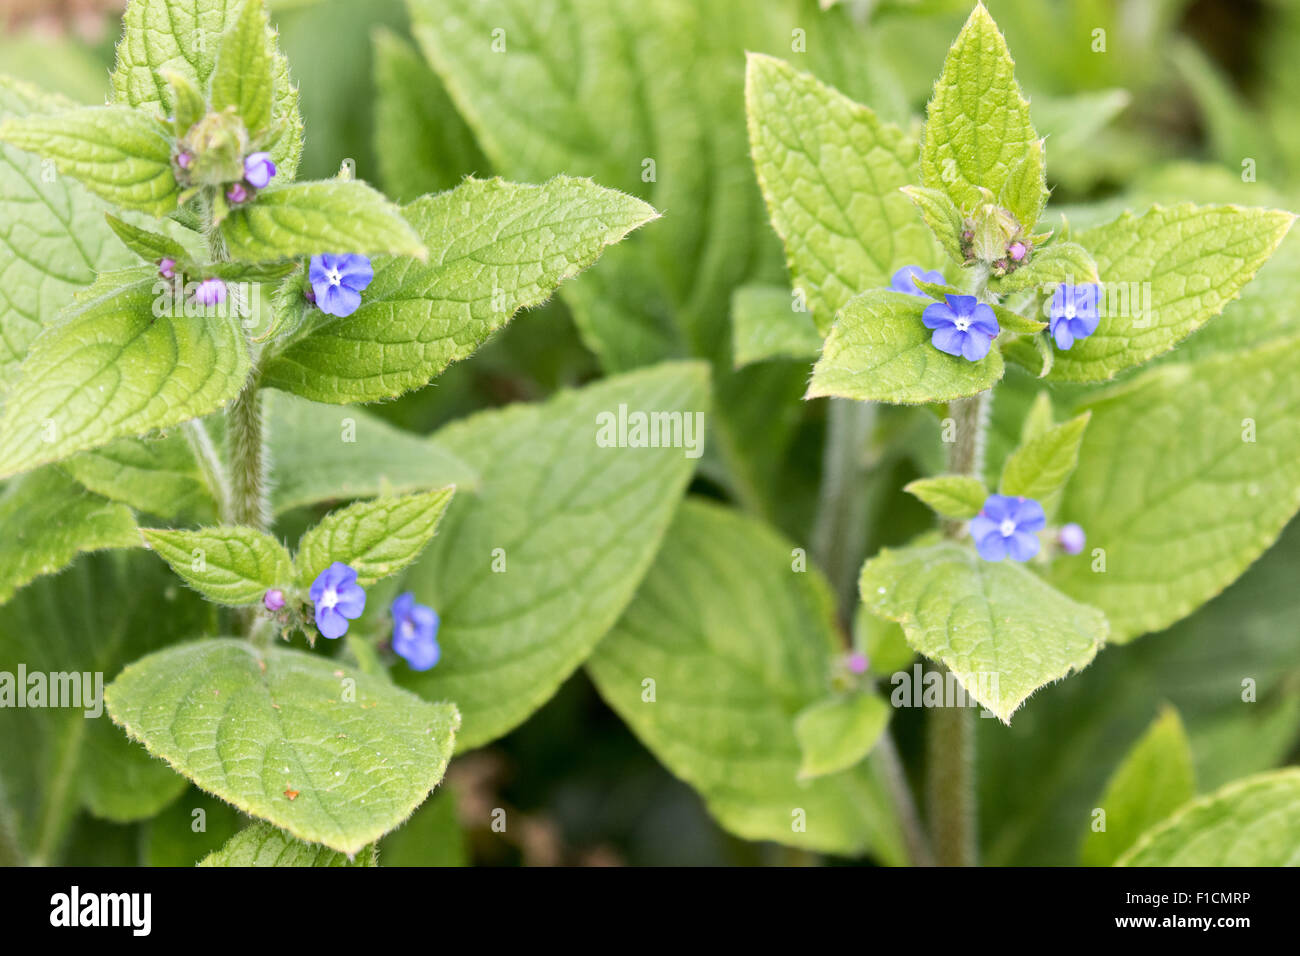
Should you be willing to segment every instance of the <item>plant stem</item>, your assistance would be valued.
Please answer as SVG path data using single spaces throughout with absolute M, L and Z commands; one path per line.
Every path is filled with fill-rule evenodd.
M 225 524 L 233 521 L 230 512 L 230 495 L 229 484 L 224 465 L 205 426 L 199 418 L 184 423 L 183 432 L 193 453 L 216 504 L 218 517 Z
M 230 466 L 230 518 L 232 522 L 264 531 L 269 530 L 269 504 L 267 498 L 265 443 L 261 395 L 258 386 L 258 374 L 255 368 L 243 389 L 227 409 L 227 456 Z
M 927 798 L 931 834 L 940 866 L 974 866 L 977 861 L 977 815 L 974 772 L 975 760 L 975 714 L 972 708 L 961 706 L 943 706 L 930 711 L 927 719 L 926 740 Z M 988 391 L 952 403 L 949 408 L 955 432 L 949 455 L 949 473 L 980 477 L 983 471 L 985 444 L 990 407 Z M 947 520 L 942 524 L 946 537 L 957 539 L 964 533 L 964 522 Z M 976 275 L 974 294 L 983 301 L 987 272 Z M 946 685 L 946 668 L 940 668 Z
M 815 523 L 811 545 L 814 558 L 830 579 L 844 623 L 850 625 L 857 595 L 857 583 L 866 541 L 867 499 L 863 491 L 863 481 L 870 466 L 867 447 L 875 425 L 877 410 L 873 403 L 832 398 L 829 405 L 826 442 L 824 447 L 823 466 Z
M 877 410 L 875 404 L 841 399 L 830 399 L 822 476 L 812 541 L 813 558 L 826 573 L 837 599 L 837 612 L 845 633 L 851 632 L 853 613 L 857 603 L 857 582 L 866 547 L 868 499 L 863 484 L 871 465 L 868 446 L 876 424 Z M 869 758 L 885 784 L 902 829 L 909 860 L 915 865 L 933 865 L 933 859 L 914 799 L 890 731 L 886 730 Z

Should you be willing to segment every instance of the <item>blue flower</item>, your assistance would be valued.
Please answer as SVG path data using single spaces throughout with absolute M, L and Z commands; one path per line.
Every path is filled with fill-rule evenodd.
M 1096 330 L 1099 322 L 1098 306 L 1099 288 L 1095 283 L 1076 286 L 1061 284 L 1053 294 L 1049 314 L 1050 331 L 1060 349 L 1069 350 L 1076 340 L 1087 338 Z
M 951 355 L 963 357 L 972 362 L 981 360 L 988 354 L 993 339 L 1001 330 L 991 307 L 978 301 L 975 296 L 947 294 L 946 303 L 934 302 L 923 311 L 922 320 L 926 328 L 933 329 L 932 343 L 937 349 Z
M 1014 561 L 1024 562 L 1035 556 L 1041 547 L 1037 534 L 1045 525 L 1045 515 L 1041 505 L 1033 499 L 993 494 L 989 496 L 979 514 L 970 521 L 970 531 L 980 555 L 985 560 L 1000 561 L 1009 554 Z
M 440 624 L 439 616 L 432 608 L 415 602 L 413 593 L 405 592 L 395 599 L 390 607 L 394 624 L 392 643 L 394 651 L 405 659 L 413 670 L 424 671 L 434 667 L 440 658 L 440 648 L 435 638 Z
M 364 609 L 366 598 L 365 590 L 357 582 L 357 572 L 341 562 L 334 562 L 317 576 L 309 591 L 310 597 L 315 607 L 315 620 L 321 634 L 327 638 L 336 639 L 344 635 L 348 628 L 348 621 L 360 617 Z
M 1063 552 L 1070 555 L 1076 555 L 1082 552 L 1086 542 L 1086 536 L 1083 528 L 1076 523 L 1069 523 L 1059 528 L 1057 540 Z
M 942 285 L 945 281 L 943 274 L 933 270 L 927 271 L 916 265 L 909 265 L 903 267 L 894 273 L 889 288 L 894 291 L 928 298 L 927 294 L 919 290 L 914 280 L 919 278 L 923 281 Z
M 358 254 L 322 254 L 311 257 L 309 277 L 317 305 L 326 314 L 339 317 L 349 316 L 358 309 L 361 303 L 361 293 L 372 281 L 374 273 L 369 258 Z
M 265 152 L 256 152 L 247 156 L 244 161 L 244 178 L 247 183 L 257 189 L 265 188 L 276 174 L 277 169 L 269 153 Z

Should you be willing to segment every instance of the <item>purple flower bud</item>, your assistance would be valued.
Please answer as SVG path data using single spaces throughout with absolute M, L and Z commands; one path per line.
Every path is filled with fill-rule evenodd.
M 847 666 L 850 672 L 856 675 L 863 675 L 868 669 L 869 665 L 869 661 L 866 655 L 860 652 L 852 652 L 847 656 L 846 661 Z
M 227 200 L 232 204 L 237 205 L 246 202 L 249 197 L 248 191 L 242 183 L 234 183 L 228 189 L 226 193 Z
M 304 297 L 306 301 L 314 305 L 317 301 L 315 292 L 312 287 L 308 286 L 304 291 Z
M 175 158 L 176 165 L 182 169 L 188 169 L 192 163 L 193 157 L 188 151 L 180 151 Z
M 176 259 L 165 257 L 158 261 L 158 270 L 161 277 L 167 279 L 172 279 L 175 275 Z
M 285 606 L 285 598 L 282 590 L 273 588 L 266 591 L 264 596 L 263 603 L 267 610 L 274 611 L 279 610 Z
M 334 562 L 317 576 L 310 589 L 309 594 L 315 608 L 315 621 L 320 632 L 325 638 L 334 639 L 342 637 L 347 631 L 350 621 L 359 618 L 364 610 L 367 594 L 357 582 L 357 571 L 340 562 Z
M 1019 241 L 1014 241 L 1007 248 L 1008 254 L 1012 260 L 1019 262 L 1026 256 L 1027 249 L 1024 243 Z
M 244 161 L 244 173 L 246 181 L 253 187 L 259 189 L 264 188 L 276 174 L 277 169 L 268 152 L 256 152 L 247 156 Z
M 392 646 L 395 652 L 405 659 L 413 670 L 423 671 L 434 667 L 440 658 L 440 649 L 436 637 L 440 624 L 440 618 L 432 608 L 415 602 L 413 593 L 405 592 L 395 599 L 391 606 L 393 625 Z
M 213 277 L 205 279 L 199 283 L 194 294 L 194 301 L 203 306 L 212 306 L 224 302 L 226 298 L 226 288 L 224 283 L 220 278 Z
M 1038 553 L 1041 545 L 1037 534 L 1045 525 L 1045 514 L 1040 503 L 1032 499 L 994 494 L 988 497 L 979 514 L 971 520 L 969 528 L 980 556 L 987 561 L 1000 561 L 1009 555 L 1017 562 L 1027 561 Z
M 1083 551 L 1086 541 L 1086 536 L 1083 528 L 1078 523 L 1068 523 L 1059 529 L 1057 539 L 1062 550 L 1067 554 L 1076 555 Z

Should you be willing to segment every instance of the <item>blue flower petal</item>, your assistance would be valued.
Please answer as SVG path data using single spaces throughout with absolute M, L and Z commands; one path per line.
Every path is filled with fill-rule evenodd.
M 315 616 L 318 629 L 323 636 L 330 639 L 336 639 L 342 637 L 348 630 L 348 620 L 334 608 L 327 609 L 318 607 Z
M 982 360 L 989 352 L 992 339 L 985 335 L 975 331 L 966 332 L 965 340 L 962 350 L 963 357 L 972 362 Z
M 1007 550 L 1006 539 L 996 531 L 976 540 L 976 548 L 981 558 L 990 561 L 1001 561 L 1006 556 Z
M 1007 550 L 1013 560 L 1020 562 L 1028 561 L 1037 554 L 1040 548 L 1040 541 L 1036 535 L 1024 530 L 1018 530 L 1005 540 Z
M 951 355 L 961 357 L 968 334 L 958 331 L 955 327 L 947 326 L 935 330 L 932 336 L 932 344 L 941 351 Z
M 954 325 L 957 316 L 947 304 L 935 302 L 925 308 L 922 314 L 922 321 L 925 328 L 936 329 Z

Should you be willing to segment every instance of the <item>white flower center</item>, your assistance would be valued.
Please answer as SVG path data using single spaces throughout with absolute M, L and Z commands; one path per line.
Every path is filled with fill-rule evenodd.
M 408 639 L 414 636 L 415 629 L 413 624 L 409 619 L 403 621 L 401 625 L 401 631 L 403 636 Z
M 1016 524 L 1012 519 L 1008 518 L 1003 520 L 999 526 L 999 530 L 1002 536 L 1009 537 L 1016 531 Z
M 337 591 L 333 588 L 328 588 L 323 594 L 320 603 L 321 608 L 327 610 L 332 609 L 337 605 L 339 598 Z
M 1076 308 L 1072 301 L 1065 305 L 1064 316 L 1067 320 L 1073 320 L 1076 316 Z
M 331 285 L 339 285 L 341 282 L 341 272 L 336 269 L 327 270 L 327 279 Z
M 969 328 L 972 320 L 968 317 L 962 316 L 958 316 L 954 321 L 954 325 L 957 330 L 961 332 L 966 332 Z

